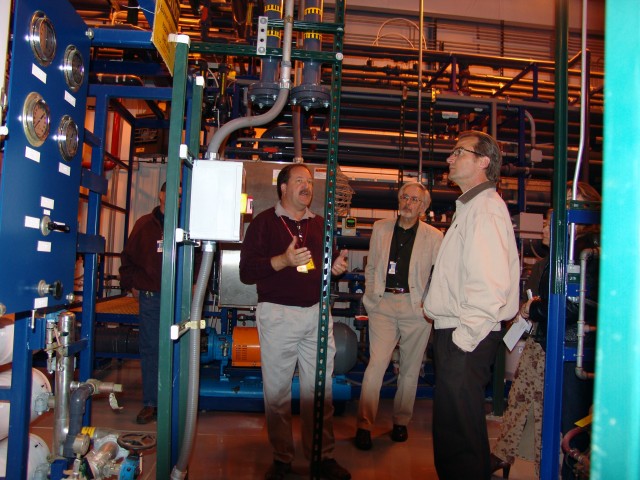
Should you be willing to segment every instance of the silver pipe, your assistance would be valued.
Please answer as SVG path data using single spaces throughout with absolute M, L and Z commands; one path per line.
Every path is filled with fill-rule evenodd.
M 589 259 L 593 256 L 599 256 L 600 248 L 587 248 L 581 251 L 580 258 L 580 270 L 581 272 L 579 294 L 579 314 L 578 319 L 576 363 L 575 372 L 579 378 L 584 380 L 594 378 L 594 373 L 585 371 L 583 367 L 584 351 L 584 339 L 587 332 L 593 331 L 593 327 L 587 326 L 585 320 L 586 283 L 586 269 Z
M 422 41 L 424 25 L 424 0 L 419 0 L 420 4 L 419 9 L 419 13 L 420 17 L 419 22 L 419 50 L 418 57 L 419 55 L 418 64 L 418 94 L 417 117 L 417 129 L 418 151 L 418 181 L 422 184 L 422 167 L 423 153 L 421 129 L 422 111 L 422 79 L 423 57 L 423 43 Z
M 531 149 L 535 148 L 536 142 L 536 128 L 535 121 L 533 117 L 529 111 L 525 109 L 524 113 L 526 117 L 529 121 L 531 130 Z
M 572 198 L 574 201 L 577 197 L 579 176 L 584 154 L 585 140 L 586 118 L 589 112 L 586 111 L 586 104 L 588 92 L 586 83 L 587 79 L 586 69 L 587 65 L 586 42 L 587 44 L 587 0 L 583 0 L 582 4 L 581 43 L 581 89 L 580 112 L 580 134 L 579 147 L 573 181 L 572 190 Z M 569 264 L 573 264 L 575 252 L 575 244 L 576 228 L 575 224 L 570 224 L 570 237 L 568 255 Z
M 69 355 L 65 355 L 64 352 L 68 346 L 75 342 L 75 316 L 72 312 L 64 311 L 59 314 L 56 335 L 57 341 L 56 354 L 55 377 L 54 418 L 54 424 L 52 446 L 52 453 L 57 457 L 63 456 L 63 449 L 69 426 L 70 387 L 74 376 L 74 357 Z

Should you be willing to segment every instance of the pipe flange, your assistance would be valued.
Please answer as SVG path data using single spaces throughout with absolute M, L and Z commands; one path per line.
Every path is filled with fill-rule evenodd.
M 291 103 L 294 105 L 299 105 L 308 110 L 312 108 L 328 108 L 330 97 L 328 90 L 324 85 L 312 85 L 300 85 L 292 89 L 291 94 Z
M 253 105 L 256 105 L 260 108 L 273 106 L 278 96 L 280 89 L 277 83 L 255 83 L 250 85 L 248 91 L 250 99 Z

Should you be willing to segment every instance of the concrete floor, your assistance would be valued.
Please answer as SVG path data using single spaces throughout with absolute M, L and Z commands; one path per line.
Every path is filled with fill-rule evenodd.
M 336 459 L 351 472 L 353 480 L 437 479 L 433 462 L 431 429 L 432 401 L 428 399 L 417 399 L 413 419 L 409 427 L 409 438 L 406 443 L 396 444 L 390 440 L 392 399 L 382 399 L 376 427 L 373 433 L 374 448 L 366 453 L 356 449 L 352 442 L 355 431 L 356 400 L 348 402 L 344 414 L 335 417 Z M 188 472 L 189 480 L 260 480 L 273 460 L 268 442 L 264 415 L 259 413 L 207 411 L 199 413 L 197 439 Z M 106 396 L 94 398 L 92 409 L 93 426 L 113 428 L 123 431 L 155 432 L 156 424 L 136 425 L 135 418 L 141 406 L 140 373 L 137 360 L 115 361 L 98 375 L 101 380 L 122 383 L 126 391 L 118 395 L 121 411 L 110 410 Z M 294 437 L 299 447 L 292 471 L 287 479 L 309 479 L 309 468 L 301 452 L 298 416 L 294 420 Z M 51 445 L 53 415 L 49 412 L 34 422 L 31 431 Z M 510 480 L 529 480 L 535 478 L 533 463 L 525 459 L 518 459 L 510 472 Z M 156 461 L 155 448 L 144 453 L 142 480 L 156 479 Z M 488 425 L 491 442 L 495 441 L 499 428 L 499 420 L 488 416 Z

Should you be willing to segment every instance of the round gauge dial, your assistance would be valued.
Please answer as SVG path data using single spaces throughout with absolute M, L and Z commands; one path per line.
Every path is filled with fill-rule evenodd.
M 58 129 L 56 138 L 61 155 L 65 160 L 70 161 L 77 153 L 79 146 L 79 138 L 77 125 L 69 115 L 64 115 L 61 120 Z
M 84 60 L 79 50 L 73 45 L 69 45 L 65 51 L 63 63 L 63 68 L 65 80 L 69 88 L 72 92 L 76 92 L 83 83 L 85 71 L 84 68 Z
M 43 66 L 47 66 L 52 62 L 56 52 L 56 37 L 55 30 L 52 23 L 46 15 L 40 11 L 36 11 L 32 17 L 30 27 L 29 42 L 34 54 L 38 61 Z
M 23 129 L 28 140 L 33 146 L 41 146 L 49 135 L 50 127 L 50 112 L 49 107 L 40 94 L 33 92 L 26 97 L 23 107 L 22 118 Z

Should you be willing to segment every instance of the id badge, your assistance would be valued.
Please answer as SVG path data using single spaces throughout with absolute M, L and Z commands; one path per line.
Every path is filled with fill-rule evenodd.
M 158 253 L 162 253 L 163 251 L 163 240 L 158 240 L 157 243 L 157 251 Z
M 314 264 L 313 259 L 310 259 L 308 263 L 304 265 L 301 265 L 297 267 L 297 271 L 301 273 L 307 273 L 311 270 L 315 269 L 315 265 Z
M 393 275 L 397 274 L 396 273 L 396 267 L 397 263 L 393 261 L 390 261 L 389 263 L 388 274 Z

